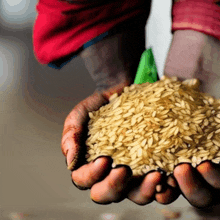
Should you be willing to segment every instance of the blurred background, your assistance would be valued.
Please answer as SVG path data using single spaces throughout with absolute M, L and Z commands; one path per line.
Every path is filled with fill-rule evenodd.
M 49 220 L 85 220 L 89 219 L 100 220 L 104 219 L 113 220 L 120 220 L 165 219 L 161 213 L 161 208 L 182 213 L 180 219 L 207 219 L 197 216 L 189 204 L 182 196 L 173 204 L 166 206 L 161 205 L 154 202 L 146 206 L 138 206 L 129 201 L 125 200 L 119 204 L 113 204 L 105 206 L 95 204 L 90 200 L 89 191 L 80 191 L 72 185 L 70 173 L 66 168 L 65 159 L 61 152 L 60 143 L 64 119 L 74 106 L 93 92 L 96 87 L 80 59 L 76 58 L 60 70 L 56 70 L 38 63 L 33 53 L 32 40 L 32 29 L 36 14 L 35 7 L 38 0 L 0 0 L 0 130 L 0 220 L 18 219 Z M 146 28 L 146 47 L 152 46 L 155 57 L 159 74 L 161 77 L 171 38 L 170 28 L 171 24 L 171 1 L 154 0 L 148 24 Z

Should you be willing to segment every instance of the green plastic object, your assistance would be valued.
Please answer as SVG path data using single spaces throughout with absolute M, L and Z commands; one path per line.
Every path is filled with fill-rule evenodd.
M 157 81 L 158 79 L 158 77 L 156 65 L 153 54 L 152 49 L 153 48 L 148 48 L 150 49 L 145 50 L 142 55 L 140 61 L 137 71 L 136 76 L 134 82 L 134 84 L 138 84 L 147 83 L 145 82 L 153 83 Z

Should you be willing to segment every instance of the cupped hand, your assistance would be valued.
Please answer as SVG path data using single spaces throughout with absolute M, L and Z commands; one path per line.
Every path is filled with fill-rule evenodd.
M 201 83 L 200 90 L 202 92 L 208 93 L 216 98 L 220 98 L 220 64 L 219 60 L 220 56 L 220 41 L 211 36 L 196 31 L 188 30 L 180 30 L 175 32 L 167 58 L 165 66 L 165 75 L 170 76 L 168 77 L 176 76 L 181 80 L 193 78 L 199 79 Z M 220 203 L 220 165 L 217 165 L 207 160 L 195 168 L 188 164 L 182 164 L 177 166 L 174 171 L 174 176 L 177 181 L 183 195 L 189 202 L 193 206 L 199 208 L 207 208 L 213 205 Z
M 150 203 L 154 201 L 154 200 L 162 204 L 169 204 L 175 201 L 179 196 L 181 192 L 175 179 L 172 174 L 167 177 L 167 176 L 159 171 L 154 171 L 147 173 L 145 176 L 141 177 L 133 177 L 131 180 L 129 184 L 130 190 L 127 195 L 127 198 L 135 203 L 139 205 L 145 205 Z M 158 185 L 162 187 L 161 191 L 157 191 L 157 190 Z
M 188 200 L 191 205 L 199 209 L 209 208 L 215 205 L 220 204 L 220 165 L 212 163 L 211 161 L 205 161 L 195 168 L 188 164 L 182 164 L 177 166 L 174 170 L 174 176 L 176 179 L 184 197 Z
M 91 189 L 90 197 L 93 201 L 100 204 L 108 204 L 114 202 L 120 202 L 126 198 L 139 205 L 144 205 L 156 200 L 160 203 L 164 204 L 168 204 L 176 200 L 180 194 L 177 184 L 174 178 L 170 176 L 168 180 L 158 171 L 152 172 L 143 177 L 134 177 L 130 168 L 126 165 L 118 166 L 112 169 L 112 159 L 106 156 L 98 158 L 94 161 L 87 163 L 85 158 L 86 150 L 85 142 L 86 140 L 88 130 L 87 125 L 89 119 L 88 112 L 98 110 L 103 105 L 108 103 L 108 99 L 112 94 L 116 92 L 120 94 L 123 88 L 131 83 L 123 83 L 103 93 L 96 92 L 78 104 L 70 113 L 65 120 L 62 139 L 62 151 L 66 158 L 67 165 L 71 172 L 71 177 L 73 182 L 76 187 L 82 190 Z M 162 185 L 163 189 L 160 193 L 155 192 L 157 185 Z

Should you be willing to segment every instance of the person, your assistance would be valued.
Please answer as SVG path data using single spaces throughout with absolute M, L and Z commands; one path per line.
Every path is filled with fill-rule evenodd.
M 91 199 L 100 204 L 108 204 L 114 202 L 119 202 L 126 198 L 139 205 L 145 205 L 155 200 L 162 204 L 169 204 L 173 202 L 182 194 L 189 202 L 193 206 L 197 208 L 206 208 L 220 203 L 218 199 L 220 195 L 220 166 L 207 161 L 194 168 L 189 164 L 177 164 L 173 174 L 167 178 L 159 171 L 151 172 L 142 177 L 133 177 L 131 169 L 127 166 L 121 165 L 111 168 L 112 161 L 110 157 L 103 156 L 90 163 L 85 162 L 85 142 L 88 119 L 88 112 L 96 110 L 108 102 L 109 97 L 116 92 L 121 94 L 123 87 L 133 83 L 139 61 L 142 53 L 145 49 L 145 25 L 150 12 L 151 0 L 123 0 L 119 1 L 111 0 L 102 1 L 80 0 L 39 0 L 37 7 L 38 14 L 34 26 L 33 38 L 35 55 L 39 62 L 60 69 L 78 55 L 83 59 L 88 70 L 96 84 L 96 90 L 88 97 L 75 106 L 65 120 L 62 138 L 62 151 L 66 158 L 67 165 L 71 170 L 72 181 L 80 189 L 91 189 Z M 202 83 L 201 90 L 219 98 L 220 72 L 220 1 L 212 0 L 174 0 L 172 8 L 172 29 L 173 37 L 163 73 L 168 76 L 176 76 L 181 80 L 192 78 L 198 78 Z

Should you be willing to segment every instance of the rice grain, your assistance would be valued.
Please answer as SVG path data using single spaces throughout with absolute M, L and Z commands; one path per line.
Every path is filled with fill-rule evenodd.
M 86 142 L 87 148 L 86 160 L 89 162 L 101 155 L 107 155 L 113 157 L 113 167 L 120 163 L 130 166 L 134 175 L 142 175 L 151 170 L 158 168 L 165 170 L 168 174 L 172 173 L 175 165 L 182 162 L 191 163 L 194 167 L 206 160 L 210 160 L 215 163 L 220 163 L 220 154 L 219 150 L 220 146 L 220 101 L 210 96 L 199 91 L 199 82 L 197 79 L 187 80 L 183 82 L 178 81 L 176 77 L 170 78 L 165 76 L 155 83 L 146 83 L 139 85 L 133 85 L 125 87 L 123 92 L 120 96 L 116 93 L 109 98 L 109 104 L 102 106 L 99 110 L 88 113 L 90 120 L 88 126 L 89 130 Z

